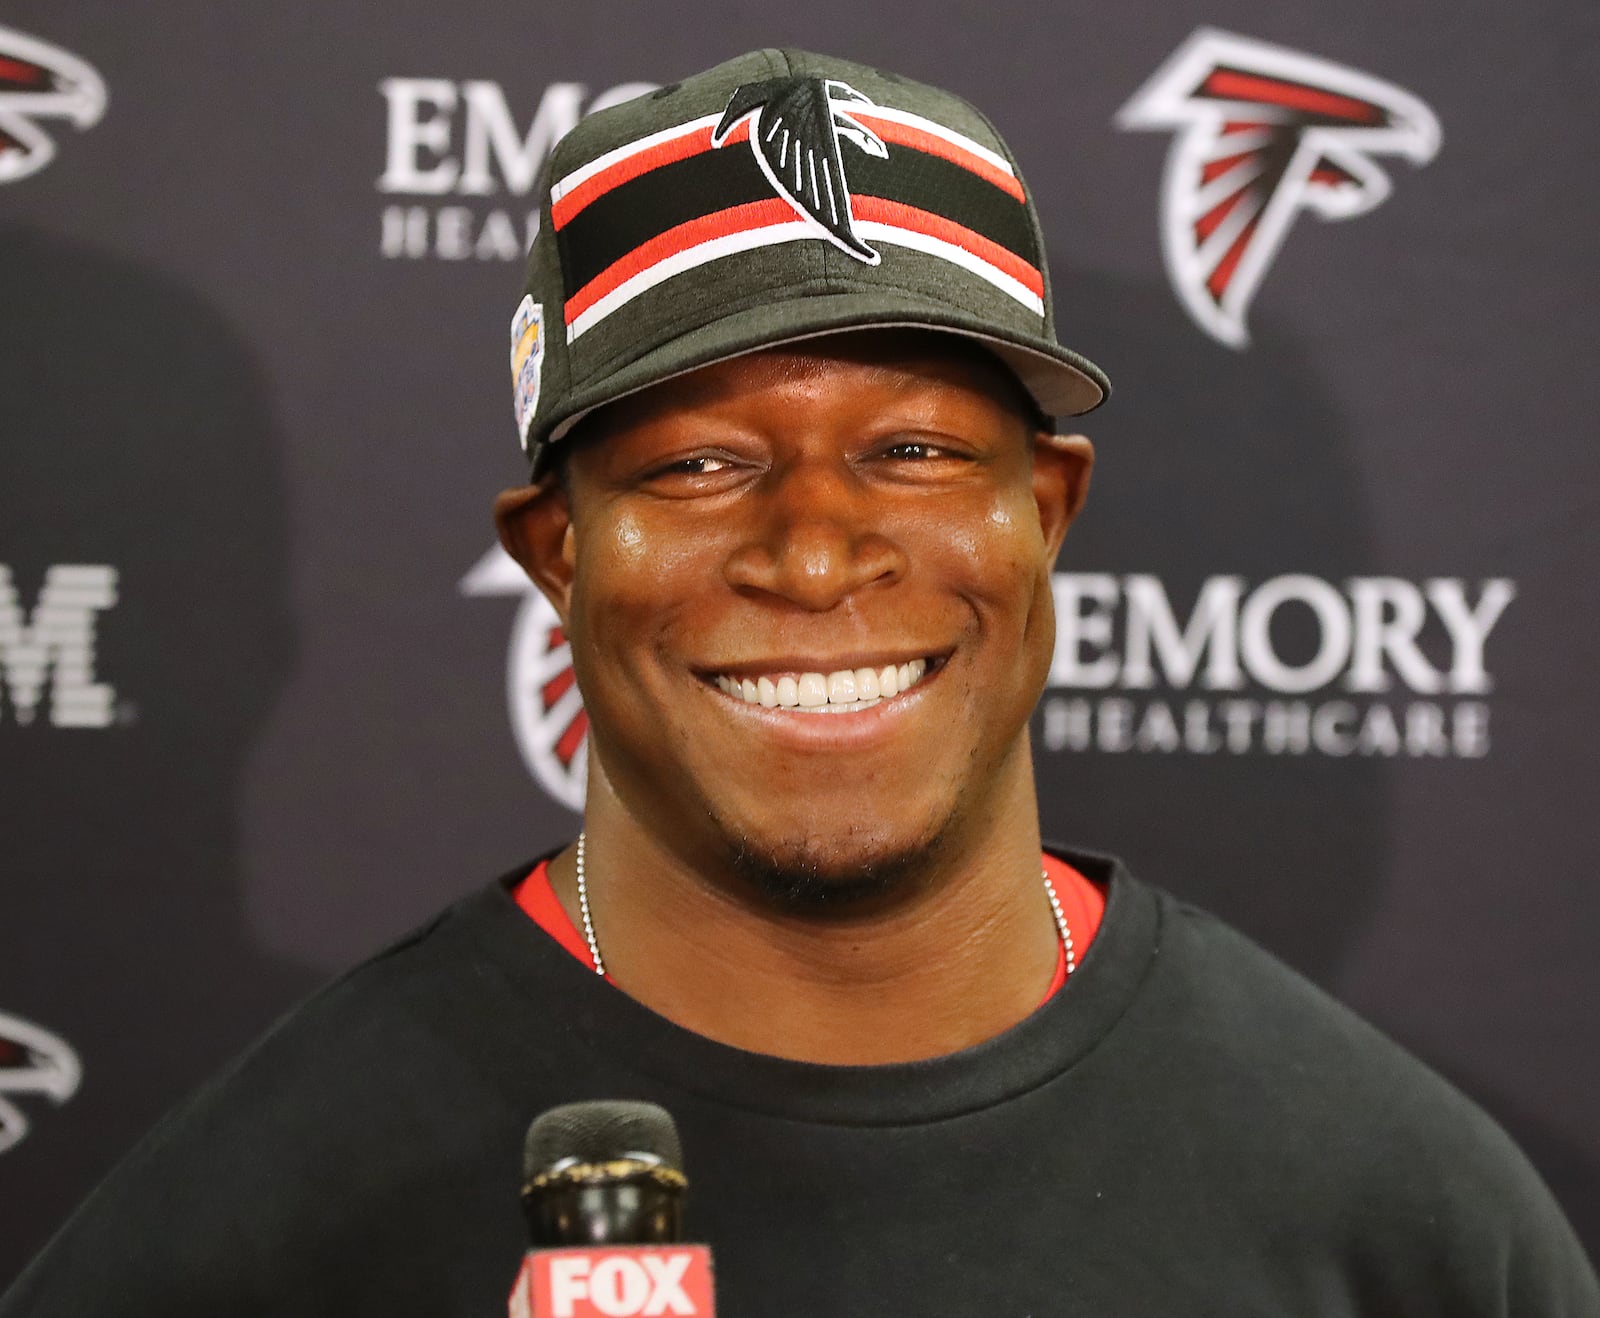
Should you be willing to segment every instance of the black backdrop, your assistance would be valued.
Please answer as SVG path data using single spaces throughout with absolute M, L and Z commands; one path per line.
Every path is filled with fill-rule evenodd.
M 449 900 L 575 828 L 554 746 L 576 709 L 540 701 L 541 614 L 490 547 L 489 496 L 518 477 L 504 356 L 530 206 L 525 182 L 554 132 L 617 87 L 671 80 L 755 44 L 790 43 L 846 54 L 958 90 L 988 110 L 1016 149 L 1046 218 L 1064 337 L 1110 370 L 1118 395 L 1087 427 L 1102 452 L 1093 499 L 1061 562 L 1058 667 L 1034 729 L 1047 833 L 1124 853 L 1146 877 L 1222 912 L 1412 1047 L 1505 1121 L 1540 1165 L 1593 1250 L 1600 1244 L 1600 902 L 1590 871 L 1597 848 L 1595 506 L 1596 176 L 1587 164 L 1600 66 L 1600 22 L 1591 6 L 1386 3 L 1089 5 L 809 5 L 802 9 L 289 0 L 251 10 L 190 0 L 10 0 L 0 10 L 0 971 L 0 1278 L 8 1279 L 139 1130 L 298 995 Z M 1221 46 L 1260 77 L 1377 78 L 1419 100 L 1442 134 L 1436 150 L 1342 138 L 1393 186 L 1386 200 L 1336 223 L 1315 212 L 1341 184 L 1285 178 L 1304 195 L 1246 313 L 1247 346 L 1225 344 L 1186 311 L 1161 235 L 1193 191 L 1163 180 L 1180 131 L 1120 126 L 1152 74 L 1202 27 L 1248 39 Z

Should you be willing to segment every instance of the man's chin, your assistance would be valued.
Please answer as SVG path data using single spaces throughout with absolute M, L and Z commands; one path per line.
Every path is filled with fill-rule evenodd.
M 857 912 L 883 904 L 913 890 L 927 877 L 950 832 L 947 826 L 931 828 L 919 836 L 874 837 L 849 828 L 833 834 L 801 833 L 771 839 L 727 832 L 733 871 L 774 907 L 791 913 L 824 914 Z

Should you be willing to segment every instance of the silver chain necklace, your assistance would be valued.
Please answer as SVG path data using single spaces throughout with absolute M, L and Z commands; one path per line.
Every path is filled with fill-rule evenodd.
M 596 974 L 604 977 L 605 971 L 595 932 L 588 896 L 585 862 L 586 832 L 580 832 L 577 841 L 576 854 L 577 888 L 584 933 Z M 1070 929 L 1056 892 L 1047 871 L 1041 870 L 1041 876 L 1064 951 L 1066 977 L 1072 975 L 1076 967 L 1074 943 Z

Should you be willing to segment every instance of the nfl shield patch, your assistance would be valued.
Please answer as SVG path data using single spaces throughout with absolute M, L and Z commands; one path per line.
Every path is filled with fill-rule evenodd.
M 510 362 L 514 385 L 514 406 L 517 429 L 522 445 L 526 451 L 528 433 L 537 407 L 544 350 L 543 314 L 541 305 L 525 295 L 513 318 L 510 333 L 511 345 Z

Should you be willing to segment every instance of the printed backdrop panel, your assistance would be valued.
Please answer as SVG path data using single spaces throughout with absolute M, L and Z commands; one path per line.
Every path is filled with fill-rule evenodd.
M 1549 1179 L 1593 1251 L 1600 1242 L 1600 897 L 1592 880 L 1600 702 L 1592 682 L 1596 375 L 1580 357 L 1600 335 L 1591 243 L 1600 182 L 1586 169 L 1600 38 L 1584 5 L 1472 6 L 1450 25 L 1416 0 L 1285 8 L 1251 0 L 1105 6 L 991 3 L 979 28 L 962 5 L 681 10 L 632 2 L 571 6 L 308 0 L 244 9 L 191 1 L 12 0 L 0 21 L 0 847 L 0 1283 L 9 1278 L 140 1131 L 298 996 L 461 894 L 574 832 L 586 754 L 582 705 L 553 616 L 493 545 L 488 500 L 520 477 L 505 356 L 539 170 L 553 142 L 584 114 L 759 44 L 837 51 L 957 90 L 988 111 L 1015 149 L 1045 219 L 1063 339 L 1108 368 L 1117 396 L 1084 424 L 1101 449 L 1093 499 L 1059 562 L 1057 658 L 1033 728 L 1047 834 L 1124 854 L 1147 877 L 1233 920 L 1443 1070 L 1510 1127 Z

